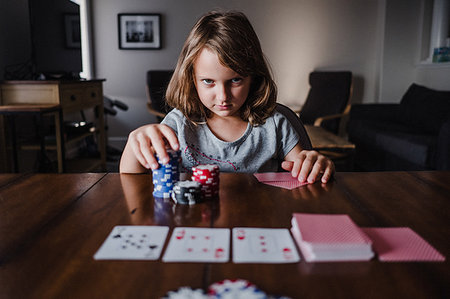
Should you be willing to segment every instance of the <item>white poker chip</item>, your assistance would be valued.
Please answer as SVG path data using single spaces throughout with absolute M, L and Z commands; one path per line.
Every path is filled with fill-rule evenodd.
M 258 289 L 255 285 L 246 280 L 241 279 L 233 280 L 226 280 L 215 283 L 210 286 L 208 292 L 209 298 L 238 299 L 264 299 L 268 298 L 266 294 L 262 290 Z
M 166 297 L 163 298 L 166 299 L 206 299 L 209 297 L 208 296 L 204 294 L 203 290 L 199 289 L 194 290 L 188 287 L 182 287 L 175 291 L 171 291 L 167 293 Z

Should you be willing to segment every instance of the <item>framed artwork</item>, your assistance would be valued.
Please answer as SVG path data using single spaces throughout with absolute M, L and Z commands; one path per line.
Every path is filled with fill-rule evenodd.
M 125 14 L 118 14 L 119 49 L 161 49 L 161 14 Z
M 76 49 L 80 49 L 81 47 L 81 35 L 80 22 L 80 18 L 79 14 L 64 14 L 64 18 L 65 40 L 65 45 L 67 48 Z

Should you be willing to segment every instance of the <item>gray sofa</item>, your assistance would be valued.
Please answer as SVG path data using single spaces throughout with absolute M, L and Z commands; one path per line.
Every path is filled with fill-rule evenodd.
M 450 91 L 438 91 L 413 83 L 404 95 L 399 104 L 361 104 L 352 106 L 348 127 L 349 140 L 356 144 L 355 163 L 356 170 L 373 171 L 404 170 L 450 170 Z

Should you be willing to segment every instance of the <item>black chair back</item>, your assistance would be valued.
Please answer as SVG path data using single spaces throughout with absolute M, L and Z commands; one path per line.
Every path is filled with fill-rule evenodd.
M 276 111 L 277 111 L 285 116 L 289 121 L 298 134 L 300 139 L 299 141 L 302 148 L 306 150 L 312 150 L 312 144 L 304 126 L 301 120 L 294 111 L 293 111 L 288 107 L 282 104 L 278 103 L 277 102 Z
M 309 79 L 310 89 L 305 103 L 300 112 L 300 118 L 304 124 L 313 125 L 317 118 L 331 115 L 343 113 L 350 99 L 352 84 L 352 73 L 349 71 L 315 71 L 310 73 Z M 332 119 L 334 120 L 324 121 L 321 126 L 330 131 L 336 134 L 338 133 L 340 119 Z

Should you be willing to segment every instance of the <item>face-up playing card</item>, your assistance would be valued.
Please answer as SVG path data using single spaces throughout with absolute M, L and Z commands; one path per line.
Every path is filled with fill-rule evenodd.
M 300 260 L 297 250 L 291 237 L 288 229 L 260 228 L 238 228 L 233 228 L 233 261 L 236 263 L 294 263 Z
M 161 253 L 169 228 L 162 226 L 115 226 L 107 238 L 94 256 L 94 259 L 99 260 L 157 260 Z
M 176 227 L 173 232 L 169 243 L 163 258 L 163 262 L 227 262 L 229 259 L 230 229 L 212 228 L 198 228 Z

